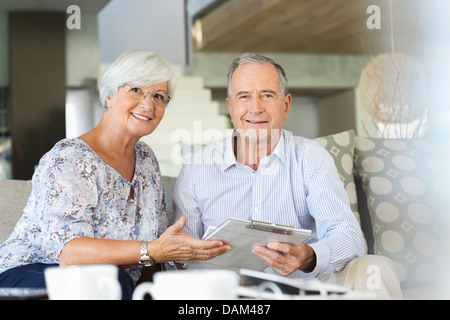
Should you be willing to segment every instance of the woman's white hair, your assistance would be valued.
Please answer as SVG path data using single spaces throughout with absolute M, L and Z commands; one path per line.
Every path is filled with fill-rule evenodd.
M 179 76 L 168 63 L 155 53 L 141 50 L 128 51 L 116 59 L 109 67 L 103 76 L 99 89 L 100 100 L 102 104 L 102 113 L 107 109 L 106 98 L 109 97 L 111 98 L 117 94 L 118 88 L 127 83 L 135 86 L 146 87 L 167 82 L 168 84 L 168 95 L 172 98 L 179 78 Z

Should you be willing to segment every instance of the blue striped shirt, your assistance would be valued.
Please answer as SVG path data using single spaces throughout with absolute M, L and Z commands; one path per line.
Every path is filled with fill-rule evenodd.
M 347 196 L 332 157 L 321 145 L 305 138 L 294 136 L 291 132 L 283 130 L 279 141 L 272 154 L 261 160 L 257 171 L 237 162 L 234 154 L 231 136 L 211 144 L 196 153 L 183 165 L 174 190 L 173 202 L 177 219 L 182 215 L 187 216 L 187 225 L 185 231 L 200 239 L 209 226 L 218 226 L 228 218 L 232 217 L 242 219 L 263 221 L 285 225 L 292 225 L 296 228 L 309 229 L 315 231 L 315 239 L 310 245 L 316 253 L 316 267 L 312 273 L 308 275 L 300 271 L 295 272 L 291 277 L 307 278 L 323 272 L 327 273 L 341 270 L 353 259 L 364 253 L 364 241 L 360 227 L 351 210 Z

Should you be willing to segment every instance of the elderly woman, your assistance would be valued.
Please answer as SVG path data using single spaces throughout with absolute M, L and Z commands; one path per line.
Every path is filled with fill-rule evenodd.
M 0 247 L 0 287 L 45 287 L 43 272 L 45 268 L 56 265 L 113 264 L 121 267 L 120 278 L 125 298 L 130 297 L 135 284 L 141 274 L 141 267 L 176 260 L 205 260 L 226 252 L 230 248 L 219 242 L 201 241 L 181 232 L 186 222 L 185 216 L 169 228 L 163 189 L 158 163 L 152 149 L 139 139 L 153 132 L 162 119 L 175 87 L 174 73 L 168 64 L 155 54 L 143 51 L 131 51 L 119 57 L 106 72 L 100 86 L 100 95 L 104 110 L 101 121 L 94 129 L 79 137 L 60 141 L 41 160 L 33 177 L 33 190 L 23 214 L 10 238 Z

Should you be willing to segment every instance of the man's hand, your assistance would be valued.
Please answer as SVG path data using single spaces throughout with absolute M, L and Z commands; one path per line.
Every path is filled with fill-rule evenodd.
M 314 270 L 316 263 L 316 257 L 314 251 L 310 246 L 306 245 L 293 246 L 288 244 L 280 243 L 271 243 L 266 247 L 255 247 L 252 252 L 263 260 L 278 273 L 283 276 L 287 276 L 297 270 L 301 270 L 305 272 L 310 272 Z

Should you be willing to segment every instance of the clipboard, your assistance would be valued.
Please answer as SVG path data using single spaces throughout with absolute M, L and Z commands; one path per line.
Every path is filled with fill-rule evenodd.
M 208 229 L 202 240 L 219 240 L 231 246 L 231 251 L 206 261 L 184 261 L 185 267 L 192 268 L 200 267 L 204 268 L 227 269 L 237 271 L 241 269 L 247 269 L 261 271 L 267 268 L 268 264 L 251 252 L 254 246 L 266 246 L 270 243 L 275 242 L 287 243 L 295 246 L 306 242 L 313 237 L 311 230 L 297 229 L 287 226 L 252 220 L 243 220 L 230 218 L 213 230 Z

